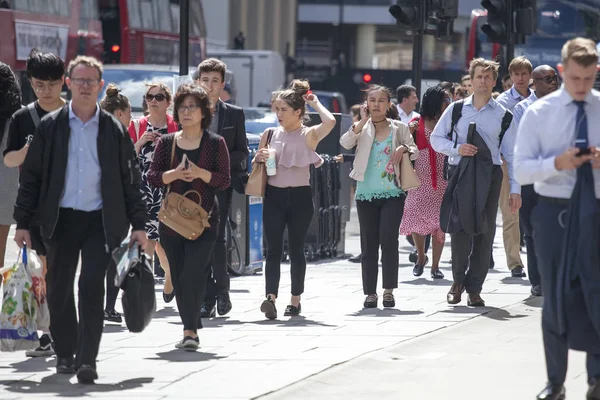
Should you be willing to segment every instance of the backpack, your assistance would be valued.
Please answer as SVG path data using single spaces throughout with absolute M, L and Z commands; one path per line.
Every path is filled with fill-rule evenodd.
M 452 140 L 452 136 L 454 132 L 455 127 L 462 115 L 462 109 L 464 105 L 464 100 L 460 100 L 454 103 L 452 112 L 451 125 L 450 131 L 447 136 L 449 140 Z M 501 121 L 501 130 L 499 136 L 499 147 L 500 147 L 504 136 L 509 127 L 511 123 L 513 118 L 513 114 L 507 109 Z M 444 162 L 443 177 L 445 180 L 449 180 L 452 174 L 452 169 L 449 164 L 448 160 L 448 156 L 444 156 Z M 457 135 L 455 135 L 454 144 L 455 149 L 457 145 Z

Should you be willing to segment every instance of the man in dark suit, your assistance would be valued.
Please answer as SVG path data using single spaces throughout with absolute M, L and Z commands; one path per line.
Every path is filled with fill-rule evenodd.
M 246 164 L 248 157 L 248 147 L 245 129 L 245 117 L 242 109 L 220 100 L 220 95 L 225 85 L 226 65 L 220 60 L 212 58 L 204 61 L 198 67 L 198 82 L 207 92 L 211 98 L 213 117 L 209 130 L 222 136 L 225 140 L 229 151 L 231 168 L 231 186 L 227 190 L 216 193 L 219 204 L 220 218 L 217 241 L 214 248 L 212 263 L 212 275 L 208 276 L 206 297 L 200 315 L 205 318 L 214 317 L 218 311 L 219 315 L 225 315 L 231 310 L 232 306 L 229 295 L 230 279 L 228 272 L 227 259 L 226 236 L 225 228 L 230 212 L 233 189 L 244 194 L 244 184 L 247 177 Z

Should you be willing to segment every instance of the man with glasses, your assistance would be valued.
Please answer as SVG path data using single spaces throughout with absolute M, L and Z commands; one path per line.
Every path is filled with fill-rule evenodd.
M 64 82 L 65 64 L 59 57 L 51 53 L 43 53 L 33 48 L 26 62 L 27 76 L 34 91 L 37 100 L 18 111 L 11 118 L 8 130 L 7 147 L 3 153 L 5 165 L 10 168 L 21 167 L 29 149 L 29 144 L 41 119 L 48 113 L 64 106 L 65 102 L 61 97 L 61 92 Z M 46 272 L 46 249 L 41 236 L 39 224 L 34 219 L 30 228 L 32 248 L 37 254 L 42 262 L 44 276 Z M 40 338 L 40 344 L 36 349 L 25 352 L 28 357 L 45 357 L 53 355 L 52 342 L 48 327 L 39 327 L 44 332 Z
M 30 227 L 33 217 L 38 216 L 41 233 L 47 248 L 47 295 L 51 321 L 50 326 L 57 358 L 57 373 L 71 374 L 76 372 L 80 383 L 92 383 L 97 379 L 96 362 L 103 328 L 104 282 L 112 251 L 120 245 L 132 224 L 131 242 L 145 247 L 147 240 L 145 229 L 147 212 L 141 189 L 141 176 L 132 142 L 123 125 L 111 115 L 100 109 L 97 103 L 98 95 L 104 84 L 102 77 L 103 68 L 99 61 L 91 57 L 79 56 L 69 63 L 67 84 L 72 93 L 72 101 L 43 119 L 37 129 L 22 167 L 20 186 L 15 207 L 14 218 L 17 223 L 15 241 L 19 247 L 31 245 Z M 82 261 L 78 287 L 79 303 L 77 315 L 74 298 L 74 282 L 80 256 Z
M 525 242 L 527 250 L 527 263 L 532 296 L 542 296 L 542 291 L 541 280 L 537 264 L 537 256 L 535 250 L 533 238 L 533 231 L 531 223 L 531 213 L 537 202 L 537 195 L 534 190 L 533 185 L 521 185 L 522 206 L 519 214 L 524 232 Z M 558 86 L 558 77 L 555 70 L 548 65 L 541 65 L 534 69 L 532 74 L 535 87 L 535 91 L 526 99 L 518 103 L 513 110 L 514 121 L 518 125 L 526 109 L 537 100 L 557 90 Z

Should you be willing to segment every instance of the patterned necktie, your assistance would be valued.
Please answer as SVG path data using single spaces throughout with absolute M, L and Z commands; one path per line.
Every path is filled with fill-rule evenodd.
M 583 101 L 573 101 L 578 106 L 578 110 L 576 120 L 576 131 L 577 137 L 574 145 L 580 149 L 588 148 L 588 130 L 587 119 L 584 107 L 586 103 Z

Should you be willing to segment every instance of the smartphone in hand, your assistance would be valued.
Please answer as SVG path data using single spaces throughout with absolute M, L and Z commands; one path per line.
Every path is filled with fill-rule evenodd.
M 184 154 L 182 159 L 182 163 L 183 163 L 185 169 L 188 170 L 192 168 L 191 162 L 187 156 L 188 155 Z

